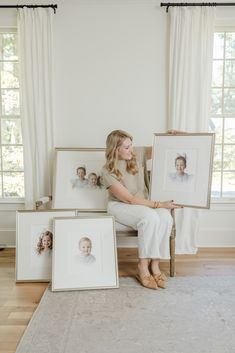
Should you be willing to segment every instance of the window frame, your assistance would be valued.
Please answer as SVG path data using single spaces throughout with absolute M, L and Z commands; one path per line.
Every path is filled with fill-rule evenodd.
M 0 204 L 23 204 L 25 201 L 25 197 L 14 197 L 8 198 L 0 197 Z M 17 34 L 17 28 L 15 27 L 0 27 L 0 33 L 12 33 Z M 0 115 L 0 121 L 7 118 L 12 119 L 18 119 L 22 122 L 20 114 L 18 115 L 12 115 L 6 116 Z M 14 144 L 14 146 L 22 146 L 24 150 L 23 142 L 22 140 L 22 144 Z M 2 177 L 3 170 L 1 165 L 1 167 L 0 173 Z M 2 143 L 1 142 L 0 147 L 7 145 Z M 0 123 L 0 135 L 1 133 L 1 127 L 2 125 Z M 25 169 L 23 169 L 23 173 L 25 177 Z M 2 159 L 0 163 L 3 163 Z M 0 89 L 1 87 L 1 82 L 0 84 Z M 20 90 L 20 88 L 16 88 L 19 90 Z
M 211 195 L 211 203 L 213 208 L 217 209 L 216 204 L 221 205 L 223 210 L 225 206 L 226 208 L 227 209 L 235 209 L 235 197 L 215 197 Z M 222 32 L 226 33 L 227 32 L 231 32 L 235 33 L 235 26 L 223 26 L 219 25 L 221 26 L 215 26 L 214 33 Z M 225 147 L 226 143 L 224 143 L 224 126 L 225 124 L 224 117 L 227 113 L 221 112 L 221 118 L 223 119 L 222 124 L 223 131 L 222 136 L 223 134 L 223 139 L 221 143 L 222 150 L 222 154 L 223 153 L 224 145 Z M 225 86 L 224 85 L 224 66 L 223 69 L 223 75 L 222 80 L 223 80 L 221 88 L 222 88 L 222 98 L 223 100 Z M 216 115 L 210 112 L 210 116 L 209 114 L 210 119 L 214 117 Z M 213 88 L 212 83 L 212 78 L 213 72 L 212 70 L 211 73 L 211 89 Z M 212 56 L 212 69 L 213 71 L 213 64 L 215 59 Z M 223 174 L 225 170 L 221 168 L 221 173 Z M 225 61 L 225 54 L 223 58 L 223 64 Z M 234 115 L 234 120 L 235 118 L 235 113 L 231 113 Z M 222 155 L 222 164 L 223 162 L 223 154 Z M 221 187 L 222 185 L 222 177 L 221 179 Z M 213 35 L 213 39 L 214 41 L 214 37 Z M 212 94 L 212 89 L 211 92 Z

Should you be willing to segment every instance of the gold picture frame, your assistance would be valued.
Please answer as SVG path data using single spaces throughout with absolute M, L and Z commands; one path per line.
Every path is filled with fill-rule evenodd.
M 55 153 L 54 177 L 53 184 L 52 208 L 75 208 L 81 211 L 106 211 L 107 205 L 108 193 L 102 183 L 101 174 L 101 170 L 105 163 L 105 149 L 99 148 L 56 148 Z
M 76 209 L 68 210 L 61 210 L 51 209 L 49 210 L 42 210 L 38 211 L 34 210 L 21 210 L 16 212 L 16 263 L 15 268 L 16 282 L 47 282 L 51 281 L 52 265 L 52 254 L 54 233 L 53 232 L 53 221 L 54 217 L 67 217 L 76 216 Z
M 184 207 L 199 208 L 210 208 L 211 191 L 215 134 L 213 133 L 186 133 L 173 135 L 171 134 L 154 134 L 153 151 L 150 185 L 150 195 L 151 199 L 160 200 L 174 200 L 176 204 Z
M 93 289 L 119 288 L 118 268 L 117 257 L 116 236 L 114 224 L 114 218 L 111 216 L 76 216 L 78 217 L 63 218 L 65 217 L 54 218 L 54 238 L 52 268 L 52 291 L 82 290 Z

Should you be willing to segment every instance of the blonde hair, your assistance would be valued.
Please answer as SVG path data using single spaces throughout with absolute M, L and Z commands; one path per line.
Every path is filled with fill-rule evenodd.
M 88 178 L 89 180 L 91 176 L 96 176 L 94 177 L 98 178 L 97 174 L 95 172 L 91 172 L 90 174 L 89 172 Z
M 85 236 L 81 238 L 80 239 L 78 244 L 79 250 L 82 243 L 83 242 L 85 241 L 90 243 L 91 248 L 92 247 L 92 243 L 91 239 Z
M 52 250 L 53 244 L 53 236 L 52 232 L 48 231 L 43 232 L 39 238 L 37 245 L 36 250 L 38 254 L 42 254 L 41 253 L 44 249 L 44 247 L 42 243 L 44 237 L 47 236 L 50 238 L 51 243 L 49 247 L 50 250 Z
M 128 138 L 129 138 L 132 142 L 133 138 L 131 135 L 124 131 L 120 130 L 114 130 L 107 136 L 106 143 L 106 162 L 105 166 L 106 168 L 109 172 L 115 174 L 120 180 L 122 177 L 122 175 L 117 166 L 118 160 L 118 150 L 119 148 L 122 144 L 124 140 Z M 126 162 L 126 171 L 134 175 L 138 172 L 138 169 L 135 155 L 132 151 L 132 159 L 127 161 Z

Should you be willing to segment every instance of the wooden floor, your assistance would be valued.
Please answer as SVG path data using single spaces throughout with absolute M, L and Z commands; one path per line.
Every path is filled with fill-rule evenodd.
M 11 353 L 15 352 L 16 347 L 33 313 L 37 306 L 44 291 L 48 284 L 46 283 L 15 283 L 15 253 L 14 249 L 6 249 L 0 252 L 0 353 Z M 235 248 L 219 249 L 200 249 L 196 255 L 192 255 L 176 256 L 176 276 L 201 275 L 213 276 L 220 275 L 235 275 Z M 134 276 L 136 271 L 137 257 L 137 249 L 118 249 L 119 276 Z M 169 273 L 169 262 L 164 261 L 161 267 L 164 272 Z

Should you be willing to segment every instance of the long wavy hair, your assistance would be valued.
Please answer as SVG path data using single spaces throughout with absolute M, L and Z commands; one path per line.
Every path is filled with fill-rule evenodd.
M 44 249 L 44 247 L 42 243 L 43 239 L 44 236 L 48 236 L 50 239 L 51 243 L 49 247 L 50 250 L 52 250 L 53 244 L 53 236 L 52 232 L 48 231 L 43 232 L 39 238 L 39 241 L 38 241 L 36 250 L 38 254 L 42 254 L 41 253 Z
M 114 130 L 107 136 L 106 143 L 106 162 L 105 166 L 106 168 L 109 172 L 115 174 L 120 180 L 122 177 L 122 175 L 120 171 L 117 166 L 118 160 L 118 151 L 124 140 L 128 138 L 129 138 L 132 142 L 133 138 L 131 135 L 124 131 L 120 130 Z M 135 155 L 132 151 L 132 159 L 126 161 L 126 170 L 130 173 L 134 175 L 138 173 L 138 169 Z

